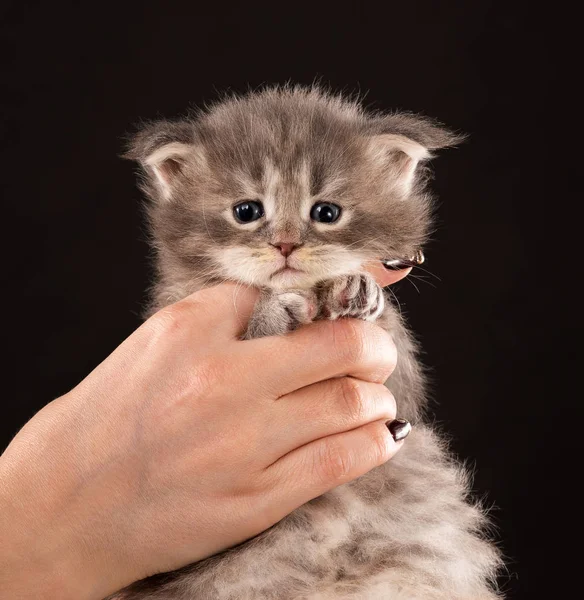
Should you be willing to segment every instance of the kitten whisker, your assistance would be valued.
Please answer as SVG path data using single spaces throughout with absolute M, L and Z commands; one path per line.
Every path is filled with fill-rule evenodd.
M 432 277 L 433 277 L 439 281 L 442 282 L 441 278 L 436 275 L 427 269 L 419 265 L 418 264 L 415 268 L 423 271 Z
M 400 314 L 401 315 L 402 313 L 401 304 L 399 301 L 399 300 L 396 295 L 391 288 L 390 286 L 383 288 L 387 291 L 393 296 L 397 305 L 398 311 Z
M 360 243 L 364 244 L 371 244 L 375 242 L 380 239 L 380 235 L 376 237 L 357 240 L 354 242 L 345 246 L 345 248 L 351 248 Z
M 436 285 L 430 281 L 428 281 L 426 277 L 412 274 L 411 274 L 407 277 L 410 279 L 416 279 L 423 282 L 432 287 L 435 289 L 437 289 Z
M 415 284 L 409 277 L 407 278 L 410 284 L 415 288 L 419 295 L 420 293 L 420 291 L 416 284 Z

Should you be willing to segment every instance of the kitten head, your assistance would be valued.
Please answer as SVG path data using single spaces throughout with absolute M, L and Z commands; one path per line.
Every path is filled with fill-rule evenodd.
M 459 138 L 424 118 L 406 114 L 368 114 L 357 104 L 312 88 L 275 88 L 223 101 L 197 117 L 150 124 L 135 136 L 127 156 L 138 160 L 144 172 L 143 187 L 151 200 L 150 215 L 163 276 L 170 285 L 180 281 L 192 289 L 217 281 L 230 280 L 272 288 L 309 287 L 322 279 L 361 271 L 363 263 L 370 259 L 411 257 L 424 241 L 429 224 L 430 200 L 424 189 L 427 160 L 431 157 L 431 150 L 451 145 Z

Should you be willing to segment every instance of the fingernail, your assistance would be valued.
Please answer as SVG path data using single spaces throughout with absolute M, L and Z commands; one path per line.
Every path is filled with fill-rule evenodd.
M 410 259 L 389 259 L 381 261 L 385 268 L 392 270 L 398 270 L 415 267 L 423 264 L 425 260 L 425 256 L 421 250 L 417 250 L 413 257 Z
M 405 439 L 410 433 L 412 428 L 410 422 L 406 420 L 402 419 L 396 419 L 386 424 L 395 442 Z
M 411 268 L 417 266 L 417 263 L 409 260 L 397 259 L 391 260 L 382 260 L 382 263 L 385 268 L 389 270 L 402 270 L 407 268 Z

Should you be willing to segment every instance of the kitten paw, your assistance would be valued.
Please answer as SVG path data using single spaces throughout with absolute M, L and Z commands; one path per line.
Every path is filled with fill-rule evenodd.
M 289 317 L 292 330 L 302 324 L 311 323 L 316 316 L 318 303 L 316 295 L 312 292 L 286 292 L 277 295 L 277 300 L 281 307 L 285 310 Z
M 382 314 L 385 304 L 383 291 L 371 276 L 366 274 L 341 277 L 325 282 L 319 286 L 318 296 L 319 300 L 319 318 L 333 320 L 343 317 L 349 317 L 369 321 L 374 321 Z
M 253 339 L 267 336 L 280 335 L 293 330 L 303 324 L 312 322 L 318 313 L 318 300 L 316 294 L 311 291 L 287 291 L 280 293 L 271 292 L 262 294 L 256 306 L 243 339 Z

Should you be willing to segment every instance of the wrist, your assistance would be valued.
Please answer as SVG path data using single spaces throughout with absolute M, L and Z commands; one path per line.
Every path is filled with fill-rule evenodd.
M 108 555 L 100 549 L 107 549 L 103 533 L 84 509 L 86 492 L 83 473 L 79 468 L 87 459 L 81 447 L 73 443 L 68 433 L 72 424 L 66 420 L 55 426 L 55 412 L 68 408 L 60 400 L 39 412 L 19 433 L 0 458 L 0 537 L 2 544 L 0 555 L 0 597 L 14 600 L 49 599 L 99 600 L 118 588 L 112 579 L 114 568 L 103 568 Z M 101 544 L 91 544 L 95 537 Z
M 17 488 L 2 471 L 0 462 L 0 529 L 3 549 L 0 555 L 0 597 L 15 600 L 73 599 L 78 600 L 98 598 L 87 594 L 82 585 L 83 573 L 74 567 L 71 558 L 74 548 L 69 544 L 65 550 L 57 546 L 49 534 L 51 528 L 47 527 L 44 533 L 38 533 L 42 526 L 43 518 L 30 520 L 30 502 L 21 500 Z M 18 497 L 18 502 L 13 501 Z

